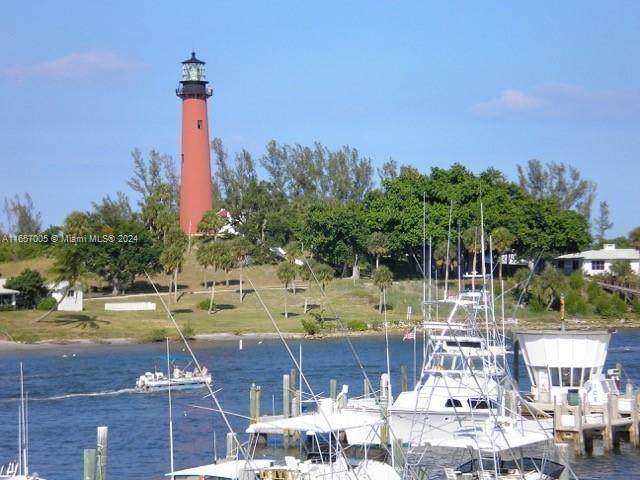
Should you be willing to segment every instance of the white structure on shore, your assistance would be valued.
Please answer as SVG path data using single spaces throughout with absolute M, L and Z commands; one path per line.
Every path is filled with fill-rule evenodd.
M 0 306 L 9 305 L 15 307 L 16 305 L 16 296 L 20 294 L 20 292 L 16 290 L 6 288 L 5 285 L 8 279 L 0 279 Z
M 64 281 L 57 283 L 50 283 L 45 286 L 50 290 L 50 294 L 58 303 L 57 311 L 83 311 L 83 292 L 79 283 L 72 287 L 69 287 L 69 282 Z
M 636 274 L 640 273 L 640 251 L 630 248 L 618 249 L 615 244 L 604 244 L 602 249 L 598 250 L 591 250 L 570 254 L 560 256 L 555 259 L 556 266 L 566 274 L 570 274 L 581 269 L 585 275 L 596 275 L 609 272 L 613 264 L 618 261 L 627 261 Z

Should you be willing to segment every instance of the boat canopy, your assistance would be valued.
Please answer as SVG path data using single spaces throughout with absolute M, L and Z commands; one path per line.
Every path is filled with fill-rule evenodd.
M 253 471 L 257 469 L 261 469 L 270 467 L 274 465 L 274 461 L 266 459 L 255 459 L 251 461 L 243 460 L 234 460 L 204 465 L 172 472 L 164 474 L 168 477 L 178 476 L 193 477 L 212 477 L 233 480 L 240 478 L 241 471 Z
M 278 419 L 251 424 L 245 433 L 270 433 L 277 429 L 304 432 L 310 434 L 343 431 L 356 428 L 369 427 L 374 427 L 384 422 L 379 415 L 362 412 L 341 412 L 337 413 L 315 413 L 288 418 Z

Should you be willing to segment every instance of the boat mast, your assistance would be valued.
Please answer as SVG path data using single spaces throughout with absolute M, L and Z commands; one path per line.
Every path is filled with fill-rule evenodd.
M 21 465 L 21 473 L 28 477 L 28 464 L 27 441 L 27 436 L 26 429 L 27 431 L 25 406 L 23 372 L 23 366 L 20 362 L 20 385 L 21 395 L 20 418 L 21 426 L 20 431 L 21 439 L 20 437 L 21 453 L 20 463 Z
M 173 474 L 174 470 L 174 459 L 173 436 L 172 409 L 171 382 L 170 354 L 169 353 L 169 339 L 167 336 L 166 341 L 167 363 L 168 387 L 169 428 L 169 437 L 170 459 L 170 471 L 172 472 L 171 479 L 173 480 L 174 478 Z
M 452 217 L 453 201 L 451 201 L 450 205 L 448 226 L 448 230 L 446 250 L 445 267 L 445 277 L 444 296 L 443 300 L 447 301 L 448 297 L 448 286 L 449 272 L 450 260 L 449 256 L 450 252 L 450 243 L 451 231 Z

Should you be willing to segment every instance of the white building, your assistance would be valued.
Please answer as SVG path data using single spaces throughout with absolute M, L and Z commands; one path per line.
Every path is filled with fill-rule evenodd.
M 59 303 L 57 309 L 59 311 L 83 311 L 83 292 L 80 284 L 76 284 L 74 287 L 68 288 L 69 284 L 67 281 L 63 281 L 56 284 L 52 283 L 46 285 L 50 292 L 50 295 Z
M 568 254 L 556 257 L 555 262 L 556 266 L 566 274 L 570 274 L 581 269 L 585 275 L 595 275 L 603 273 L 610 272 L 611 266 L 618 261 L 628 261 L 632 269 L 636 274 L 640 273 L 640 251 L 633 249 L 618 249 L 615 244 L 604 244 L 602 250 L 590 250 L 572 254 Z
M 14 307 L 16 306 L 16 296 L 20 294 L 20 292 L 16 290 L 6 288 L 5 285 L 8 279 L 0 279 L 0 306 L 6 305 L 10 305 Z

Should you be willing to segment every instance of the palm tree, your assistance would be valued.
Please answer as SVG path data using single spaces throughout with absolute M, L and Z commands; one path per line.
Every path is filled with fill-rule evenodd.
M 167 233 L 167 241 L 160 255 L 159 260 L 165 271 L 170 276 L 169 285 L 169 300 L 170 298 L 172 283 L 173 285 L 174 302 L 177 302 L 178 273 L 181 270 L 188 244 L 187 236 L 180 230 L 176 228 Z M 172 275 L 173 280 L 170 279 Z
M 240 272 L 239 286 L 240 292 L 240 302 L 243 303 L 243 267 L 247 260 L 247 256 L 248 256 L 252 249 L 252 245 L 246 238 L 242 237 L 237 237 L 232 244 L 232 251 L 235 258 L 239 266 Z
M 334 279 L 334 269 L 330 266 L 326 264 L 322 263 L 316 266 L 314 270 L 315 275 L 318 281 L 321 285 L 322 292 L 324 293 L 327 284 Z
M 199 248 L 203 250 L 201 254 L 202 264 L 212 268 L 215 273 L 220 268 L 222 268 L 222 260 L 225 255 L 226 246 L 221 242 L 209 242 L 204 244 Z M 209 305 L 208 314 L 212 313 L 214 307 L 215 291 L 215 276 L 212 281 Z
M 390 269 L 385 266 L 381 266 L 374 271 L 373 277 L 373 281 L 374 285 L 378 287 L 380 291 L 379 313 L 382 314 L 382 307 L 384 299 L 384 294 L 385 290 L 391 286 L 393 282 L 393 275 Z
M 206 238 L 212 238 L 215 240 L 218 233 L 220 229 L 224 226 L 225 220 L 218 215 L 216 211 L 212 209 L 204 213 L 202 218 L 197 226 L 198 232 L 202 233 Z
M 291 241 L 284 247 L 285 253 L 285 260 L 292 265 L 293 276 L 291 282 L 293 289 L 293 294 L 296 295 L 296 289 L 295 280 L 298 274 L 298 271 L 296 262 L 297 258 L 303 255 L 303 251 L 299 243 L 295 241 Z
M 380 257 L 387 254 L 389 251 L 389 246 L 388 237 L 384 233 L 380 232 L 373 232 L 369 237 L 367 243 L 367 249 L 368 253 L 375 256 L 376 264 L 376 270 L 379 266 Z
M 228 288 L 229 284 L 229 273 L 236 267 L 237 263 L 232 250 L 232 245 L 230 241 L 226 241 L 222 242 L 218 242 L 218 250 L 219 254 L 218 263 L 220 268 L 224 271 L 226 276 L 225 280 L 225 284 Z
M 287 261 L 284 261 L 279 264 L 277 271 L 278 278 L 284 286 L 284 296 L 285 318 L 289 319 L 288 318 L 287 301 L 287 292 L 289 284 L 294 280 L 296 275 L 296 271 L 295 266 Z
M 547 264 L 541 273 L 533 278 L 531 285 L 531 292 L 538 297 L 542 302 L 546 303 L 546 310 L 549 310 L 560 297 L 561 294 L 565 289 L 567 278 L 561 271 L 550 264 Z
M 515 240 L 515 236 L 505 227 L 496 227 L 491 234 L 491 239 L 492 247 L 498 255 L 498 264 L 499 280 L 502 281 L 502 268 L 503 262 L 502 260 L 504 255 L 511 247 Z

